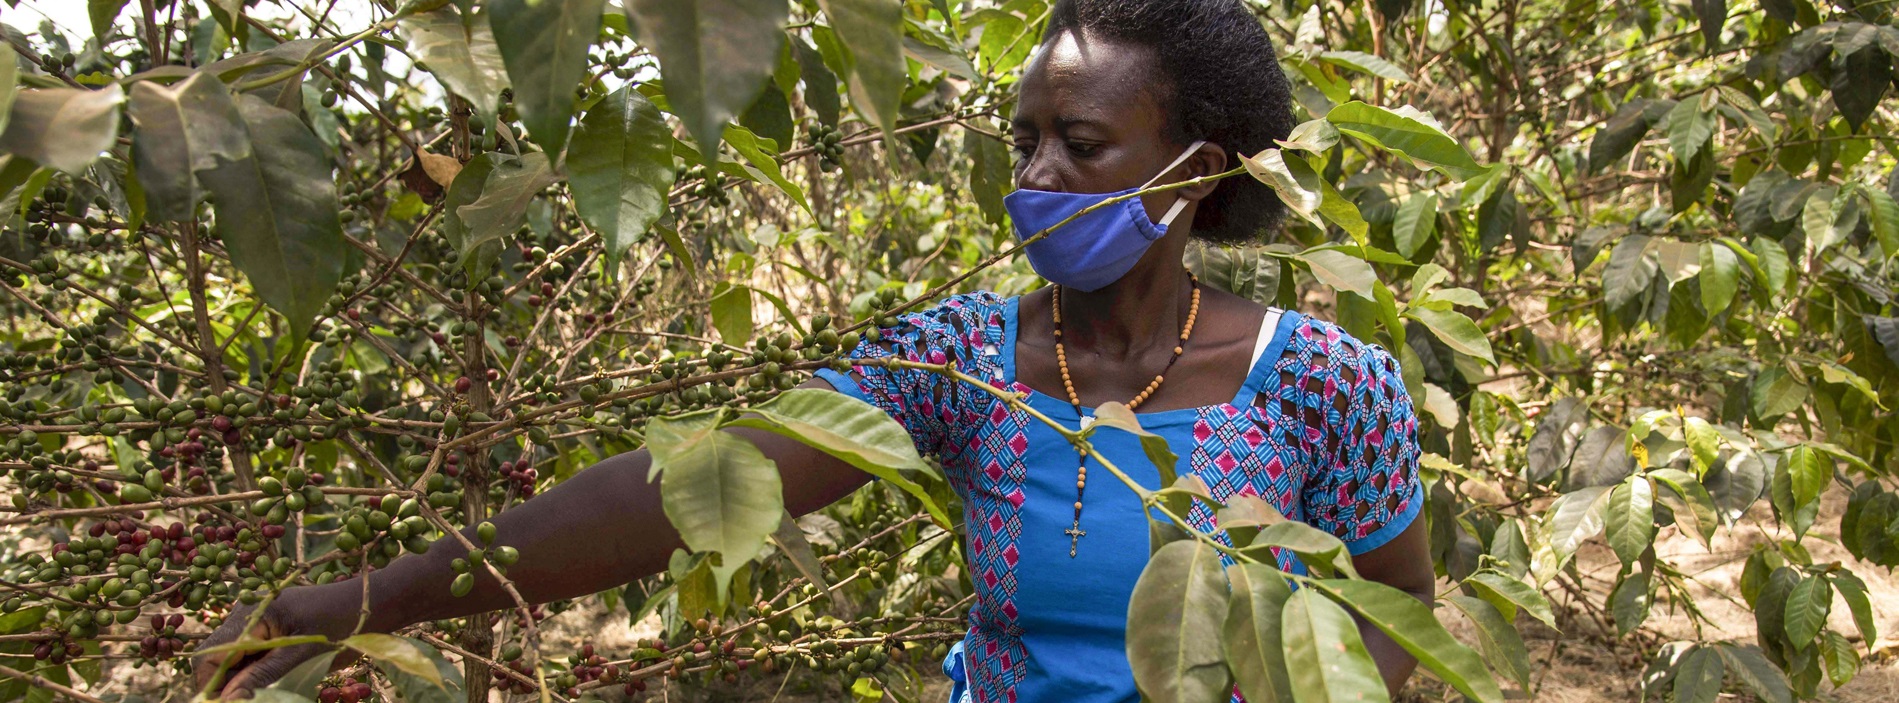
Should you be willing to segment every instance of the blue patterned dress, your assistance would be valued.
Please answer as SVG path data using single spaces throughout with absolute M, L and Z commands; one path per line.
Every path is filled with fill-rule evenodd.
M 1125 652 L 1126 604 L 1148 557 L 1148 528 L 1136 494 L 1104 470 L 1088 484 L 1077 557 L 1069 557 L 1077 455 L 1060 434 L 982 390 L 958 385 L 928 372 L 859 365 L 849 373 L 819 372 L 835 388 L 884 409 L 910 432 L 920 452 L 936 456 L 964 505 L 964 550 L 976 594 L 959 660 L 944 666 L 964 672 L 957 688 L 977 703 L 1132 703 L 1139 700 Z M 1336 534 L 1355 555 L 1380 547 L 1411 524 L 1424 502 L 1417 474 L 1416 418 L 1397 364 L 1384 349 L 1352 338 L 1335 325 L 1289 311 L 1280 313 L 1240 392 L 1228 404 L 1137 414 L 1143 427 L 1164 437 L 1179 456 L 1178 474 L 1196 473 L 1221 501 L 1238 494 L 1262 497 L 1286 515 Z M 903 316 L 878 344 L 861 344 L 852 355 L 859 360 L 894 357 L 935 364 L 954 361 L 963 372 L 1025 395 L 1030 407 L 1071 428 L 1081 422 L 1068 400 L 1037 393 L 1017 380 L 1015 358 L 1018 299 L 977 292 L 950 298 L 934 308 Z M 1095 445 L 1122 470 L 1149 488 L 1159 488 L 1158 472 L 1128 433 L 1107 431 L 1095 434 Z M 1197 503 L 1189 517 L 1203 529 L 1215 529 L 1213 514 Z M 1294 556 L 1281 554 L 1282 569 L 1304 571 Z

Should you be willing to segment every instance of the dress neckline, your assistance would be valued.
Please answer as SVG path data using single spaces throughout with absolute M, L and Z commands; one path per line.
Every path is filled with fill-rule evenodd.
M 1297 312 L 1269 306 L 1264 323 L 1270 322 L 1271 336 L 1262 349 L 1257 336 L 1253 346 L 1258 352 L 1240 388 L 1233 399 L 1220 404 L 1134 413 L 1144 427 L 1156 427 L 1197 419 L 1201 413 L 1210 409 L 1244 408 L 1253 406 L 1252 399 L 1266 390 L 1264 385 L 1296 326 L 1304 316 Z M 1003 380 L 1006 386 L 1025 392 L 1030 406 L 1053 419 L 1081 422 L 1072 404 L 1039 391 L 1018 380 L 1016 351 L 1018 340 L 1020 295 L 1006 299 L 1002 316 L 1004 331 L 1001 353 Z M 1081 416 L 1093 417 L 1092 408 L 1083 407 Z M 1262 334 L 1267 325 L 1262 324 Z

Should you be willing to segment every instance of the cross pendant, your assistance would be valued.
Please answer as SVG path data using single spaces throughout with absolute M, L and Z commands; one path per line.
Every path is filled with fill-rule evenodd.
M 1078 539 L 1088 533 L 1079 529 L 1079 522 L 1077 517 L 1072 527 L 1063 532 L 1071 537 L 1071 550 L 1070 554 L 1071 558 L 1075 558 L 1077 554 Z

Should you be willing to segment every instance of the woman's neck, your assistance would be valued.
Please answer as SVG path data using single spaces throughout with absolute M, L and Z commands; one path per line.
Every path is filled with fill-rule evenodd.
M 1163 346 L 1170 350 L 1176 345 L 1182 321 L 1186 316 L 1191 294 L 1191 284 L 1184 268 L 1177 264 L 1170 266 L 1149 266 L 1144 262 L 1115 283 L 1090 293 L 1063 287 L 1060 298 L 1063 339 L 1075 350 L 1112 358 L 1129 358 Z

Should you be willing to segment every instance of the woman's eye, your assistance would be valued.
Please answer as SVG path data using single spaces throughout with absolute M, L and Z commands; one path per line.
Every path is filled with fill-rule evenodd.
M 1094 155 L 1098 150 L 1100 145 L 1073 141 L 1067 143 L 1067 147 L 1071 152 L 1080 157 L 1088 157 Z
M 1013 145 L 1013 150 L 1019 159 L 1025 160 L 1029 158 L 1033 155 L 1036 145 L 1032 142 L 1018 142 Z

